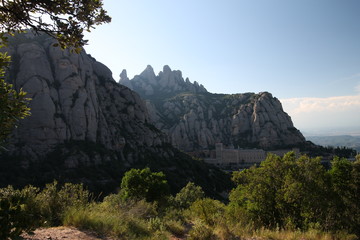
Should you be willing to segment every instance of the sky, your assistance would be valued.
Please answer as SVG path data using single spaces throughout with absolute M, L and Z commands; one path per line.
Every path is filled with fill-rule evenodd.
M 112 18 L 112 23 L 98 26 L 84 37 L 90 41 L 85 48 L 87 52 L 110 68 L 115 80 L 119 80 L 119 74 L 125 68 L 130 79 L 135 75 L 140 74 L 149 64 L 153 67 L 156 74 L 162 70 L 164 65 L 169 65 L 172 70 L 181 70 L 183 76 L 204 85 L 209 92 L 218 93 L 270 92 L 281 101 L 284 109 L 291 117 L 296 127 L 306 134 L 324 131 L 341 134 L 345 133 L 360 134 L 360 1 L 356 0 L 212 0 L 181 1 L 166 0 L 103 0 L 104 7 Z

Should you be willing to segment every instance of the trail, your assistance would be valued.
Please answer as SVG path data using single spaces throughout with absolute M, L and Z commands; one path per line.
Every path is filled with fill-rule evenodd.
M 82 231 L 76 228 L 72 227 L 68 227 L 60 226 L 62 227 L 44 228 L 37 229 L 31 234 L 22 234 L 22 236 L 23 240 L 114 240 L 114 239 L 106 237 L 100 237 L 96 235 L 96 234 L 89 231 Z

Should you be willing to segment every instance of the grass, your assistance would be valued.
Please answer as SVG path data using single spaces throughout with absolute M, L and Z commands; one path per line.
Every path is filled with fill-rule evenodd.
M 94 203 L 85 208 L 73 208 L 68 210 L 65 214 L 63 222 L 64 225 L 69 225 L 74 226 L 80 229 L 84 229 L 91 230 L 101 235 L 108 235 L 123 239 L 148 239 L 152 233 L 147 219 L 140 216 L 131 214 L 124 209 L 114 208 L 105 208 L 103 203 Z
M 100 203 L 92 203 L 84 207 L 76 207 L 68 209 L 64 215 L 63 224 L 69 226 L 73 226 L 79 228 L 93 231 L 103 236 L 109 236 L 121 239 L 169 239 L 172 231 L 180 233 L 182 230 L 182 225 L 175 221 L 170 221 L 166 225 L 163 220 L 164 219 L 158 218 L 155 204 L 149 203 L 144 201 L 124 202 L 118 199 L 116 195 L 112 195 Z
M 352 240 L 359 239 L 355 235 L 346 233 L 347 232 L 341 232 L 333 233 L 316 230 L 301 231 L 297 230 L 271 230 L 264 228 L 253 230 L 249 227 L 241 227 L 233 231 L 236 236 L 240 236 L 245 239 L 249 238 L 250 239 L 258 239 L 285 240 L 283 239 L 290 240 L 300 240 L 298 239 L 305 240 Z

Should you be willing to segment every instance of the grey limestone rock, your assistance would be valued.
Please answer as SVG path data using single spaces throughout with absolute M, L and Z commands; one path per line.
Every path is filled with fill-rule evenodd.
M 304 143 L 306 138 L 294 127 L 290 117 L 283 111 L 280 101 L 267 92 L 263 92 L 258 94 L 250 93 L 227 95 L 223 94 L 214 94 L 207 92 L 203 86 L 196 82 L 192 83 L 187 79 L 183 79 L 180 71 L 172 71 L 169 66 L 164 66 L 163 71 L 156 77 L 152 68 L 148 66 L 144 72 L 130 80 L 119 80 L 139 93 L 147 101 L 147 105 L 153 124 L 167 134 L 172 144 L 185 151 L 192 151 L 213 148 L 217 142 L 244 148 L 251 147 L 256 147 L 268 149 L 296 146 Z
M 105 66 L 92 58 L 83 51 L 78 55 L 67 50 L 63 50 L 53 45 L 54 41 L 50 39 L 43 41 L 36 41 L 35 37 L 33 41 L 28 40 L 23 43 L 12 45 L 12 56 L 15 60 L 12 66 L 12 80 L 17 89 L 22 88 L 32 100 L 30 104 L 31 110 L 31 116 L 21 121 L 19 127 L 15 129 L 10 138 L 8 148 L 14 154 L 21 154 L 26 155 L 35 160 L 44 156 L 53 150 L 55 146 L 71 141 L 88 141 L 100 144 L 110 151 L 122 151 L 125 143 L 133 149 L 153 147 L 163 144 L 166 140 L 166 136 L 148 126 L 150 119 L 145 103 L 137 94 L 126 87 L 117 83 L 113 80 L 111 71 Z M 68 167 L 76 167 L 81 161 L 88 162 L 88 157 L 84 156 L 77 158 L 73 156 L 65 161 Z M 126 72 L 122 72 L 122 80 L 127 79 Z M 98 156 L 96 161 L 100 161 Z
M 191 83 L 189 79 L 184 80 L 181 71 L 177 70 L 175 71 L 171 70 L 169 66 L 165 65 L 162 72 L 161 70 L 156 76 L 153 69 L 149 64 L 144 71 L 140 75 L 136 75 L 132 80 L 119 76 L 121 77 L 119 83 L 128 87 L 142 95 L 145 98 L 153 96 L 157 96 L 159 94 L 170 94 L 183 92 L 200 93 L 206 93 L 207 91 L 203 86 L 198 84 L 197 82 Z

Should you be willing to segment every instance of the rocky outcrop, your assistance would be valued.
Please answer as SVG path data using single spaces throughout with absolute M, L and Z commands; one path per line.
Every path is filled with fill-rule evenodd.
M 187 92 L 196 93 L 206 93 L 207 91 L 203 85 L 199 85 L 197 82 L 191 83 L 189 79 L 184 80 L 181 71 L 172 71 L 169 66 L 165 65 L 160 73 L 156 76 L 152 67 L 149 64 L 146 69 L 139 75 L 137 75 L 130 81 L 127 76 L 125 69 L 120 75 L 120 79 L 119 83 L 128 87 L 133 90 L 137 92 L 141 95 L 146 97 L 160 94 L 163 95 L 169 94 L 172 95 L 175 93 Z
M 293 125 L 290 116 L 283 111 L 280 101 L 269 93 L 265 92 L 257 94 L 251 93 L 227 95 L 209 93 L 195 82 L 192 84 L 182 78 L 180 71 L 170 71 L 169 67 L 165 66 L 163 71 L 157 77 L 149 65 L 144 72 L 130 81 L 123 73 L 119 82 L 128 86 L 138 92 L 147 102 L 147 107 L 154 125 L 168 135 L 172 144 L 185 151 L 190 151 L 214 148 L 215 143 L 219 142 L 241 148 L 256 147 L 267 149 L 272 149 L 297 146 L 305 143 L 305 138 Z
M 140 149 L 152 148 L 166 143 L 164 135 L 151 126 L 145 103 L 137 94 L 126 87 L 118 84 L 113 80 L 111 71 L 104 65 L 94 59 L 83 51 L 78 55 L 67 50 L 63 51 L 58 47 L 54 47 L 54 40 L 48 39 L 38 40 L 45 37 L 35 37 L 31 35 L 20 35 L 21 40 L 12 45 L 10 52 L 14 61 L 10 74 L 13 83 L 17 89 L 21 88 L 28 93 L 28 97 L 32 98 L 30 104 L 31 116 L 21 121 L 19 126 L 9 140 L 8 149 L 14 154 L 25 155 L 32 159 L 38 159 L 44 156 L 56 146 L 69 141 L 88 141 L 100 144 L 106 149 L 121 153 L 125 145 L 132 149 Z M 70 160 L 69 166 L 75 165 Z

